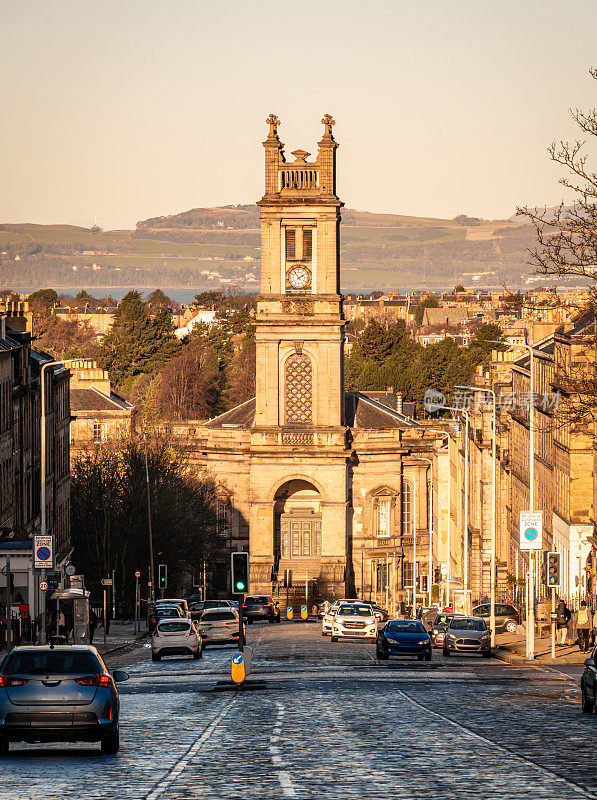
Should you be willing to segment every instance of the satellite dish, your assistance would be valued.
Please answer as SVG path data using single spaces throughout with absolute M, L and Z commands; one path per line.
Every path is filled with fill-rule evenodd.
M 65 569 L 66 575 L 70 576 L 74 575 L 76 573 L 76 569 L 74 565 L 70 564 L 68 564 Z

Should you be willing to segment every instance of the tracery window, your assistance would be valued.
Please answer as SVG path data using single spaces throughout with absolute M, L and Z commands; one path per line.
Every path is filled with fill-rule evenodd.
M 288 358 L 285 363 L 285 390 L 284 394 L 285 416 L 285 424 L 291 424 L 311 425 L 312 421 L 312 366 L 310 358 L 304 353 L 295 353 Z

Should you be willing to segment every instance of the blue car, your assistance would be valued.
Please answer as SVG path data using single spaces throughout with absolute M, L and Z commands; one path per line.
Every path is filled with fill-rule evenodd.
M 378 632 L 376 643 L 377 659 L 386 660 L 391 655 L 403 656 L 410 655 L 416 656 L 420 660 L 430 661 L 432 657 L 432 648 L 430 636 L 420 621 L 416 620 L 389 620 Z
M 100 741 L 103 754 L 115 754 L 119 747 L 119 696 L 114 682 L 128 679 L 128 673 L 116 670 L 110 674 L 96 649 L 90 646 L 51 646 L 18 647 L 5 658 L 0 668 L 0 755 L 8 754 L 10 741 L 34 742 L 63 741 Z

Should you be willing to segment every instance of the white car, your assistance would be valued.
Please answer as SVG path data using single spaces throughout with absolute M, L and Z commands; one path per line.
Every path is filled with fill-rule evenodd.
M 191 655 L 196 659 L 201 658 L 203 645 L 202 637 L 191 620 L 183 618 L 168 618 L 159 620 L 153 633 L 151 644 L 153 661 L 160 661 L 163 655 Z
M 332 630 L 333 620 L 340 606 L 344 604 L 348 604 L 359 603 L 360 601 L 352 599 L 340 599 L 334 601 L 324 613 L 322 619 L 322 637 L 331 634 Z M 361 603 L 364 605 L 369 605 L 366 603 Z
M 339 638 L 366 639 L 375 644 L 377 637 L 377 620 L 370 604 L 354 603 L 342 604 L 336 612 L 332 622 L 331 641 L 336 642 Z

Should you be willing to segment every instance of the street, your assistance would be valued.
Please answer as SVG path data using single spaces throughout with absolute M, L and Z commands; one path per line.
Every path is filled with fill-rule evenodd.
M 544 667 L 512 666 L 493 659 L 459 656 L 446 659 L 436 650 L 431 663 L 401 660 L 377 663 L 374 646 L 321 638 L 320 624 L 286 623 L 279 625 L 258 624 L 248 627 L 248 643 L 255 648 L 253 678 L 265 680 L 266 688 L 243 692 L 212 692 L 217 681 L 228 678 L 231 648 L 207 648 L 202 661 L 174 657 L 152 664 L 149 646 L 141 645 L 108 663 L 128 670 L 131 680 L 121 685 L 121 749 L 117 756 L 102 756 L 97 744 L 12 745 L 0 772 L 0 798 L 16 800 L 72 798 L 94 800 L 213 798 L 413 798 L 423 796 L 454 798 L 559 798 L 597 797 L 597 777 L 593 758 L 597 718 L 581 714 L 578 685 L 579 668 L 567 669 L 573 676 Z

